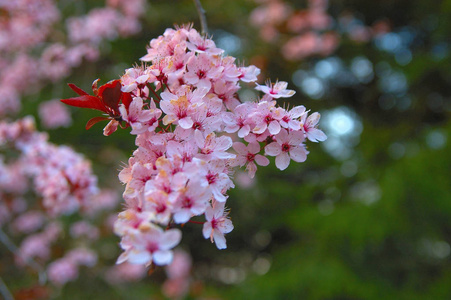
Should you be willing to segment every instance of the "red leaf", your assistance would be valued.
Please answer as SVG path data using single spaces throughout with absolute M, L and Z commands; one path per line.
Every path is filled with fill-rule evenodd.
M 92 89 L 94 93 L 95 96 L 98 96 L 98 83 L 100 80 L 100 78 L 99 78 L 95 80 L 94 80 L 92 84 Z
M 118 107 L 122 94 L 121 89 L 121 85 L 120 80 L 113 80 L 104 85 L 101 86 L 98 90 L 98 96 L 102 99 L 104 104 L 109 107 L 113 109 L 116 112 L 118 112 Z
M 88 130 L 94 125 L 99 122 L 106 120 L 110 120 L 109 119 L 108 117 L 93 117 L 95 118 L 91 118 L 87 123 L 85 127 L 87 131 Z
M 86 95 L 88 95 L 88 93 L 87 93 L 83 90 L 75 85 L 76 84 L 69 83 L 68 86 L 79 95 L 81 96 Z
M 128 111 L 130 103 L 132 102 L 132 98 L 130 93 L 124 93 L 123 91 L 121 100 L 127 110 Z
M 85 95 L 81 96 L 67 99 L 61 99 L 60 101 L 68 105 L 74 106 L 77 107 L 94 109 L 99 110 L 103 112 L 108 113 L 108 111 L 105 106 L 98 97 L 96 97 L 89 95 Z

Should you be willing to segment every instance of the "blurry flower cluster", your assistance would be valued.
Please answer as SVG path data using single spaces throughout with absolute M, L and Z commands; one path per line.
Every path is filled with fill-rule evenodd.
M 145 10 L 145 0 L 108 0 L 105 7 L 93 9 L 86 14 L 63 19 L 56 0 L 15 0 L 13 1 L 0 1 L 0 95 L 0 116 L 13 115 L 21 109 L 21 97 L 26 93 L 36 92 L 45 82 L 56 82 L 69 75 L 72 68 L 79 66 L 83 60 L 93 61 L 99 57 L 99 47 L 103 41 L 126 36 L 136 33 L 140 30 L 139 18 Z M 68 125 L 71 120 L 54 121 L 50 114 L 45 112 L 41 114 L 47 127 L 52 128 L 57 124 Z M 55 105 L 42 109 L 46 111 L 52 108 L 59 109 Z
M 350 12 L 345 12 L 335 20 L 327 11 L 328 7 L 328 0 L 309 0 L 307 9 L 297 10 L 293 9 L 291 5 L 282 0 L 255 0 L 260 5 L 251 12 L 250 19 L 250 23 L 259 29 L 260 36 L 264 41 L 272 43 L 278 43 L 282 42 L 281 52 L 284 58 L 288 60 L 300 60 L 314 55 L 323 56 L 328 56 L 334 52 L 339 45 L 341 37 L 345 35 L 351 40 L 358 43 L 366 42 L 370 41 L 373 37 L 388 31 L 389 27 L 386 22 L 382 21 L 377 22 L 371 27 L 366 26 Z
M 0 122 L 0 199 L 0 226 L 15 240 L 21 241 L 17 249 L 9 249 L 15 253 L 16 263 L 20 266 L 47 266 L 46 272 L 51 283 L 61 285 L 78 277 L 78 269 L 81 265 L 91 267 L 97 263 L 97 255 L 90 247 L 90 243 L 98 238 L 99 230 L 90 220 L 92 216 L 97 216 L 103 211 L 107 211 L 116 206 L 118 198 L 115 193 L 108 191 L 98 191 L 97 178 L 93 175 L 89 161 L 68 147 L 49 144 L 47 135 L 36 131 L 32 117 L 27 117 L 13 122 Z M 64 249 L 64 255 L 55 257 L 53 250 L 64 237 L 67 229 L 72 239 L 69 247 Z M 79 212 L 85 220 L 64 225 L 58 218 L 72 213 Z

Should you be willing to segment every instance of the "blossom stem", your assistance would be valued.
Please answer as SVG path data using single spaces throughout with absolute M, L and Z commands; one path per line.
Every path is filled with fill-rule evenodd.
M 39 265 L 36 261 L 31 258 L 21 257 L 24 261 L 27 264 L 36 271 L 38 272 L 39 282 L 42 286 L 47 280 L 47 276 L 41 265 Z M 0 226 L 0 242 L 4 244 L 9 251 L 16 255 L 20 253 L 18 248 L 11 240 L 2 229 Z
M 172 93 L 172 92 L 167 83 L 165 83 L 165 85 L 169 92 Z
M 0 293 L 3 297 L 3 299 L 8 300 L 14 300 L 13 296 L 12 295 L 4 281 L 3 281 L 1 277 L 0 278 Z
M 159 103 L 161 100 L 160 96 L 159 96 L 151 86 L 152 85 L 148 84 L 147 85 L 150 91 L 152 91 L 152 92 L 155 96 L 157 98 L 156 101 L 157 102 Z
M 197 221 L 189 220 L 188 222 L 196 224 L 203 224 L 206 222 Z
M 201 30 L 202 34 L 207 34 L 208 32 L 208 27 L 206 18 L 205 13 L 205 11 L 202 6 L 200 2 L 200 0 L 194 0 L 195 5 L 199 15 L 201 26 Z

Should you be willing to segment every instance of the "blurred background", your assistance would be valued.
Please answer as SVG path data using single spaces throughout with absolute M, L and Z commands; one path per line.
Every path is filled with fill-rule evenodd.
M 311 0 L 202 0 L 210 32 L 217 45 L 246 65 L 253 64 L 261 68 L 260 83 L 270 78 L 289 82 L 289 88 L 296 90 L 295 96 L 283 102 L 287 106 L 304 105 L 322 116 L 319 126 L 329 138 L 321 144 L 310 143 L 307 162 L 301 164 L 293 163 L 283 173 L 275 168 L 273 160 L 269 167 L 259 169 L 253 181 L 240 171 L 234 175 L 235 189 L 231 191 L 228 204 L 235 229 L 227 235 L 228 249 L 220 251 L 201 235 L 201 225 L 187 224 L 180 248 L 185 259 L 186 281 L 167 283 L 170 271 L 158 268 L 149 276 L 143 271 L 128 281 L 105 279 L 103 275 L 119 255 L 118 238 L 106 227 L 100 227 L 100 236 L 94 243 L 100 261 L 94 268 L 82 268 L 77 279 L 59 287 L 39 288 L 35 272 L 11 264 L 12 254 L 0 244 L 0 276 L 17 299 L 366 299 L 451 299 L 451 157 L 450 153 L 451 71 L 450 41 L 451 29 L 451 1 L 389 0 L 372 1 L 354 0 Z M 33 69 L 15 77 L 21 107 L 1 117 L 6 120 L 33 114 L 39 130 L 48 132 L 51 143 L 69 145 L 91 161 L 100 186 L 120 193 L 124 190 L 117 177 L 118 172 L 136 147 L 128 130 L 121 130 L 109 137 L 103 137 L 100 124 L 86 132 L 84 125 L 96 112 L 71 107 L 63 127 L 47 125 L 42 106 L 45 101 L 75 96 L 65 83 L 72 82 L 89 92 L 93 80 L 100 78 L 104 82 L 118 78 L 145 54 L 148 42 L 176 24 L 194 23 L 195 28 L 200 29 L 200 21 L 192 0 L 152 1 L 132 1 L 138 9 L 134 12 L 120 1 L 108 1 L 109 5 L 122 12 L 122 19 L 113 19 L 105 30 L 112 30 L 114 24 L 116 32 L 108 35 L 91 23 L 90 36 L 98 34 L 99 40 L 93 41 L 93 52 L 83 52 L 79 61 L 36 80 Z M 43 45 L 56 43 L 77 45 L 77 38 L 68 36 L 68 19 L 87 14 L 94 9 L 105 7 L 105 1 L 54 1 L 60 15 L 51 24 L 51 33 L 29 52 L 41 57 Z M 0 43 L 13 13 L 0 1 Z M 243 86 L 239 96 L 243 101 L 257 98 L 252 86 Z M 2 80 L 11 75 L 12 64 L 2 60 Z M 30 7 L 35 0 L 17 1 Z M 76 216 L 66 216 L 61 222 L 71 222 Z M 54 53 L 48 60 L 53 62 L 61 57 Z M 8 58 L 18 64 L 16 52 Z M 2 99 L 9 97 L 1 85 Z M 101 15 L 100 23 L 107 22 L 107 16 Z M 63 247 L 70 237 L 66 236 L 59 247 Z M 121 210 L 120 200 L 113 213 Z

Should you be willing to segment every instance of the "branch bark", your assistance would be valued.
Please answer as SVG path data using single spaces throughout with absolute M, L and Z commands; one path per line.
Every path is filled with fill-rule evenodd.
M 205 35 L 206 34 L 208 34 L 208 27 L 206 18 L 205 11 L 202 6 L 200 0 L 194 0 L 195 5 L 199 15 L 201 26 L 201 33 Z
M 31 258 L 28 258 L 22 257 L 25 263 L 33 269 L 38 272 L 39 282 L 42 285 L 46 283 L 47 279 L 47 275 L 45 271 L 36 261 Z M 14 244 L 2 229 L 0 226 L 0 242 L 4 244 L 5 245 L 7 249 L 15 255 L 19 255 L 19 251 L 18 247 Z
M 4 282 L 0 276 L 0 295 L 2 295 L 4 300 L 14 300 L 14 298 L 9 290 L 7 286 Z

